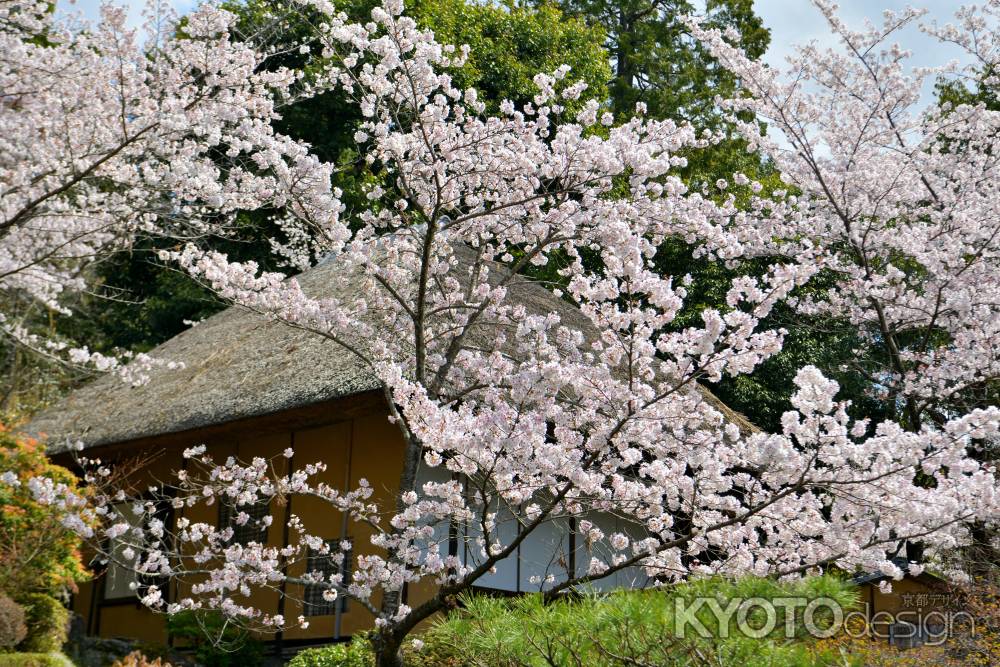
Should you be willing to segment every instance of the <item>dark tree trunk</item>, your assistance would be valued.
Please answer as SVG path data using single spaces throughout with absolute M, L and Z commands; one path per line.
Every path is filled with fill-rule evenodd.
M 403 657 L 401 651 L 403 635 L 393 631 L 385 632 L 378 633 L 373 640 L 374 647 L 376 655 L 376 667 L 404 667 Z

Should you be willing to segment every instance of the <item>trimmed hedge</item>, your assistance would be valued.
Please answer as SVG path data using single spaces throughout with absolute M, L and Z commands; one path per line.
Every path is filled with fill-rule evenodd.
M 369 642 L 361 636 L 357 636 L 349 643 L 341 643 L 302 650 L 289 661 L 286 667 L 374 667 L 374 656 Z
M 202 667 L 257 667 L 263 663 L 265 650 L 263 643 L 250 634 L 247 630 L 227 621 L 220 612 L 205 610 L 187 610 L 167 616 L 167 632 L 177 649 L 192 652 L 196 663 Z
M 21 651 L 29 653 L 47 653 L 60 651 L 68 638 L 70 613 L 56 598 L 43 594 L 32 594 L 21 597 L 19 601 L 25 612 L 25 620 L 28 630 L 27 636 L 18 647 Z
M 57 654 L 47 653 L 7 653 L 5 654 L 0 654 L 0 667 L 68 667 L 69 661 Z
M 340 643 L 301 650 L 285 667 L 374 667 L 375 659 L 371 644 L 363 634 L 354 637 L 350 643 Z M 435 627 L 415 637 L 422 641 L 423 645 L 418 651 L 409 640 L 404 646 L 403 651 L 406 667 L 465 667 L 466 662 L 450 643 L 451 636 L 446 632 L 438 632 Z

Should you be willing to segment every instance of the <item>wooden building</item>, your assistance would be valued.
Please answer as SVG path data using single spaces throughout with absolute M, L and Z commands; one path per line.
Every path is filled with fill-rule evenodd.
M 89 456 L 142 466 L 136 473 L 148 479 L 167 480 L 184 466 L 183 449 L 204 443 L 213 457 L 274 457 L 290 446 L 295 456 L 284 464 L 292 468 L 321 460 L 328 466 L 320 479 L 338 488 L 352 489 L 365 477 L 375 490 L 374 502 L 392 503 L 402 466 L 402 438 L 389 421 L 380 385 L 359 360 L 331 341 L 234 306 L 196 325 L 152 351 L 155 357 L 184 363 L 184 369 L 158 372 L 147 385 L 132 387 L 108 375 L 70 394 L 63 402 L 37 416 L 25 430 L 45 438 L 56 460 L 68 459 L 68 443 L 81 441 Z M 128 573 L 111 567 L 75 594 L 72 606 L 85 620 L 88 633 L 104 636 L 126 636 L 154 642 L 165 641 L 165 619 L 139 605 Z M 303 590 L 280 589 L 258 595 L 257 605 L 291 619 L 303 614 L 310 618 L 309 629 L 288 629 L 276 639 L 290 645 L 338 640 L 373 625 L 373 617 L 360 605 L 346 600 L 331 605 Z M 531 577 L 585 567 L 586 559 L 578 558 L 572 525 L 534 535 L 492 573 L 480 581 L 481 586 L 511 592 L 531 590 Z M 365 529 L 314 498 L 294 498 L 287 505 L 259 508 L 274 515 L 273 525 L 261 534 L 235 536 L 278 546 L 288 542 L 286 520 L 291 512 L 304 518 L 314 532 L 332 540 L 351 540 L 355 557 L 372 549 Z M 559 312 L 563 322 L 593 336 L 589 321 L 576 309 L 530 281 L 519 279 L 508 289 L 508 299 L 523 303 L 530 313 Z M 325 262 L 298 277 L 305 292 L 311 296 L 351 297 L 333 292 L 350 283 L 331 279 L 338 267 Z M 626 571 L 598 583 L 600 587 L 642 585 L 642 576 Z M 194 521 L 227 521 L 217 507 L 183 510 Z M 742 428 L 753 428 L 701 387 L 698 394 Z M 410 589 L 405 592 L 411 606 L 429 591 Z M 615 522 L 596 517 L 594 522 L 611 532 Z M 504 270 L 496 266 L 490 272 L 499 277 Z
M 927 643 L 941 640 L 956 618 L 962 614 L 958 596 L 954 588 L 948 581 L 924 570 L 918 575 L 905 574 L 901 580 L 893 580 L 880 572 L 863 573 L 853 577 L 852 582 L 859 587 L 859 603 L 862 607 L 870 636 L 902 648 L 911 648 Z M 909 562 L 904 558 L 894 559 L 895 564 L 905 570 Z M 885 582 L 890 583 L 888 590 L 883 591 L 881 586 Z

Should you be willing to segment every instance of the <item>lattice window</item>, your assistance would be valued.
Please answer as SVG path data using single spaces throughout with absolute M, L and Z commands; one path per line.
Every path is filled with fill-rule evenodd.
M 340 594 L 335 601 L 327 601 L 323 596 L 326 587 L 314 584 L 304 586 L 304 616 L 313 616 L 332 615 L 338 611 L 342 613 L 346 611 L 347 597 Z M 327 542 L 331 553 L 321 554 L 310 549 L 307 555 L 307 571 L 311 573 L 320 573 L 325 580 L 331 575 L 341 571 L 339 555 L 340 551 L 340 544 L 345 540 L 332 540 Z M 341 583 L 345 588 L 349 583 L 351 575 L 351 566 L 353 555 L 353 548 L 349 548 L 343 555 L 343 577 Z
M 261 523 L 262 519 L 269 514 L 269 503 L 264 501 L 255 504 L 234 506 L 226 502 L 220 502 L 219 507 L 219 525 L 221 529 L 228 527 L 233 528 L 233 536 L 230 543 L 244 545 L 254 542 L 263 544 L 267 543 L 267 526 Z M 250 517 L 244 524 L 237 524 L 237 518 L 242 511 Z

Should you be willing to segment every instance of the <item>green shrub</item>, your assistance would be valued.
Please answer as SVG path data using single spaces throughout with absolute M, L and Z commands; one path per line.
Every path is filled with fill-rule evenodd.
M 257 667 L 262 664 L 264 656 L 264 645 L 244 628 L 224 618 L 220 613 L 212 611 L 192 610 L 178 613 L 167 617 L 167 629 L 169 638 L 176 642 L 178 648 L 192 650 L 196 661 L 201 667 Z
M 44 594 L 32 594 L 22 597 L 19 601 L 25 612 L 25 617 L 27 628 L 27 636 L 18 647 L 21 651 L 32 653 L 44 653 L 60 651 L 67 640 L 69 628 L 70 613 L 59 601 L 52 597 Z
M 696 599 L 712 600 L 725 610 L 732 600 L 790 598 L 808 599 L 831 598 L 847 610 L 856 604 L 854 592 L 844 583 L 831 577 L 820 577 L 783 585 L 767 579 L 749 578 L 737 581 L 706 579 L 657 590 L 621 591 L 605 595 L 592 594 L 545 604 L 539 595 L 509 599 L 469 596 L 463 600 L 464 608 L 419 637 L 425 644 L 421 651 L 411 651 L 407 664 L 416 667 L 567 667 L 581 665 L 616 667 L 639 664 L 666 667 L 689 667 L 709 664 L 721 667 L 741 667 L 763 665 L 770 667 L 823 667 L 843 664 L 843 658 L 836 651 L 820 649 L 806 634 L 803 622 L 804 605 L 792 608 L 794 614 L 786 618 L 787 606 L 775 605 L 774 630 L 758 639 L 737 631 L 737 613 L 732 613 L 729 624 L 720 624 L 707 602 L 698 607 Z M 707 632 L 677 632 L 678 608 L 696 609 L 693 615 Z M 767 619 L 757 606 L 747 615 L 751 628 L 761 628 Z M 834 617 L 816 613 L 809 619 L 823 629 L 830 627 Z M 786 637 L 786 620 L 792 629 L 791 637 Z
M 44 653 L 9 653 L 5 654 L 0 654 L 0 667 L 66 667 L 70 663 L 65 659 L 56 654 Z
M 306 649 L 298 653 L 287 663 L 287 667 L 374 667 L 374 654 L 370 643 L 362 636 L 357 636 L 349 643 L 341 643 L 320 647 Z
M 12 649 L 25 639 L 27 632 L 24 611 L 22 607 L 5 595 L 0 594 L 0 651 Z
M 474 664 L 463 649 L 461 644 L 453 634 L 448 623 L 443 623 L 429 629 L 415 637 L 421 644 L 419 649 L 414 646 L 412 640 L 405 644 L 403 650 L 406 667 L 469 667 Z
M 35 500 L 26 481 L 31 478 L 47 478 L 78 491 L 78 480 L 72 472 L 48 461 L 44 443 L 13 432 L 0 422 L 0 470 L 11 473 L 20 480 L 21 484 L 0 484 L 0 589 L 15 598 L 36 592 L 56 594 L 65 590 L 75 590 L 77 582 L 85 581 L 89 576 L 82 562 L 80 536 L 60 523 L 59 514 L 46 504 Z
M 286 667 L 374 667 L 375 658 L 371 643 L 362 635 L 356 635 L 350 643 L 341 643 L 302 650 L 287 663 Z M 433 628 L 428 631 L 415 636 L 423 645 L 419 650 L 415 649 L 411 640 L 406 643 L 403 650 L 406 667 L 463 667 L 467 664 L 456 656 L 454 648 L 446 641 L 451 637 L 446 633 Z

